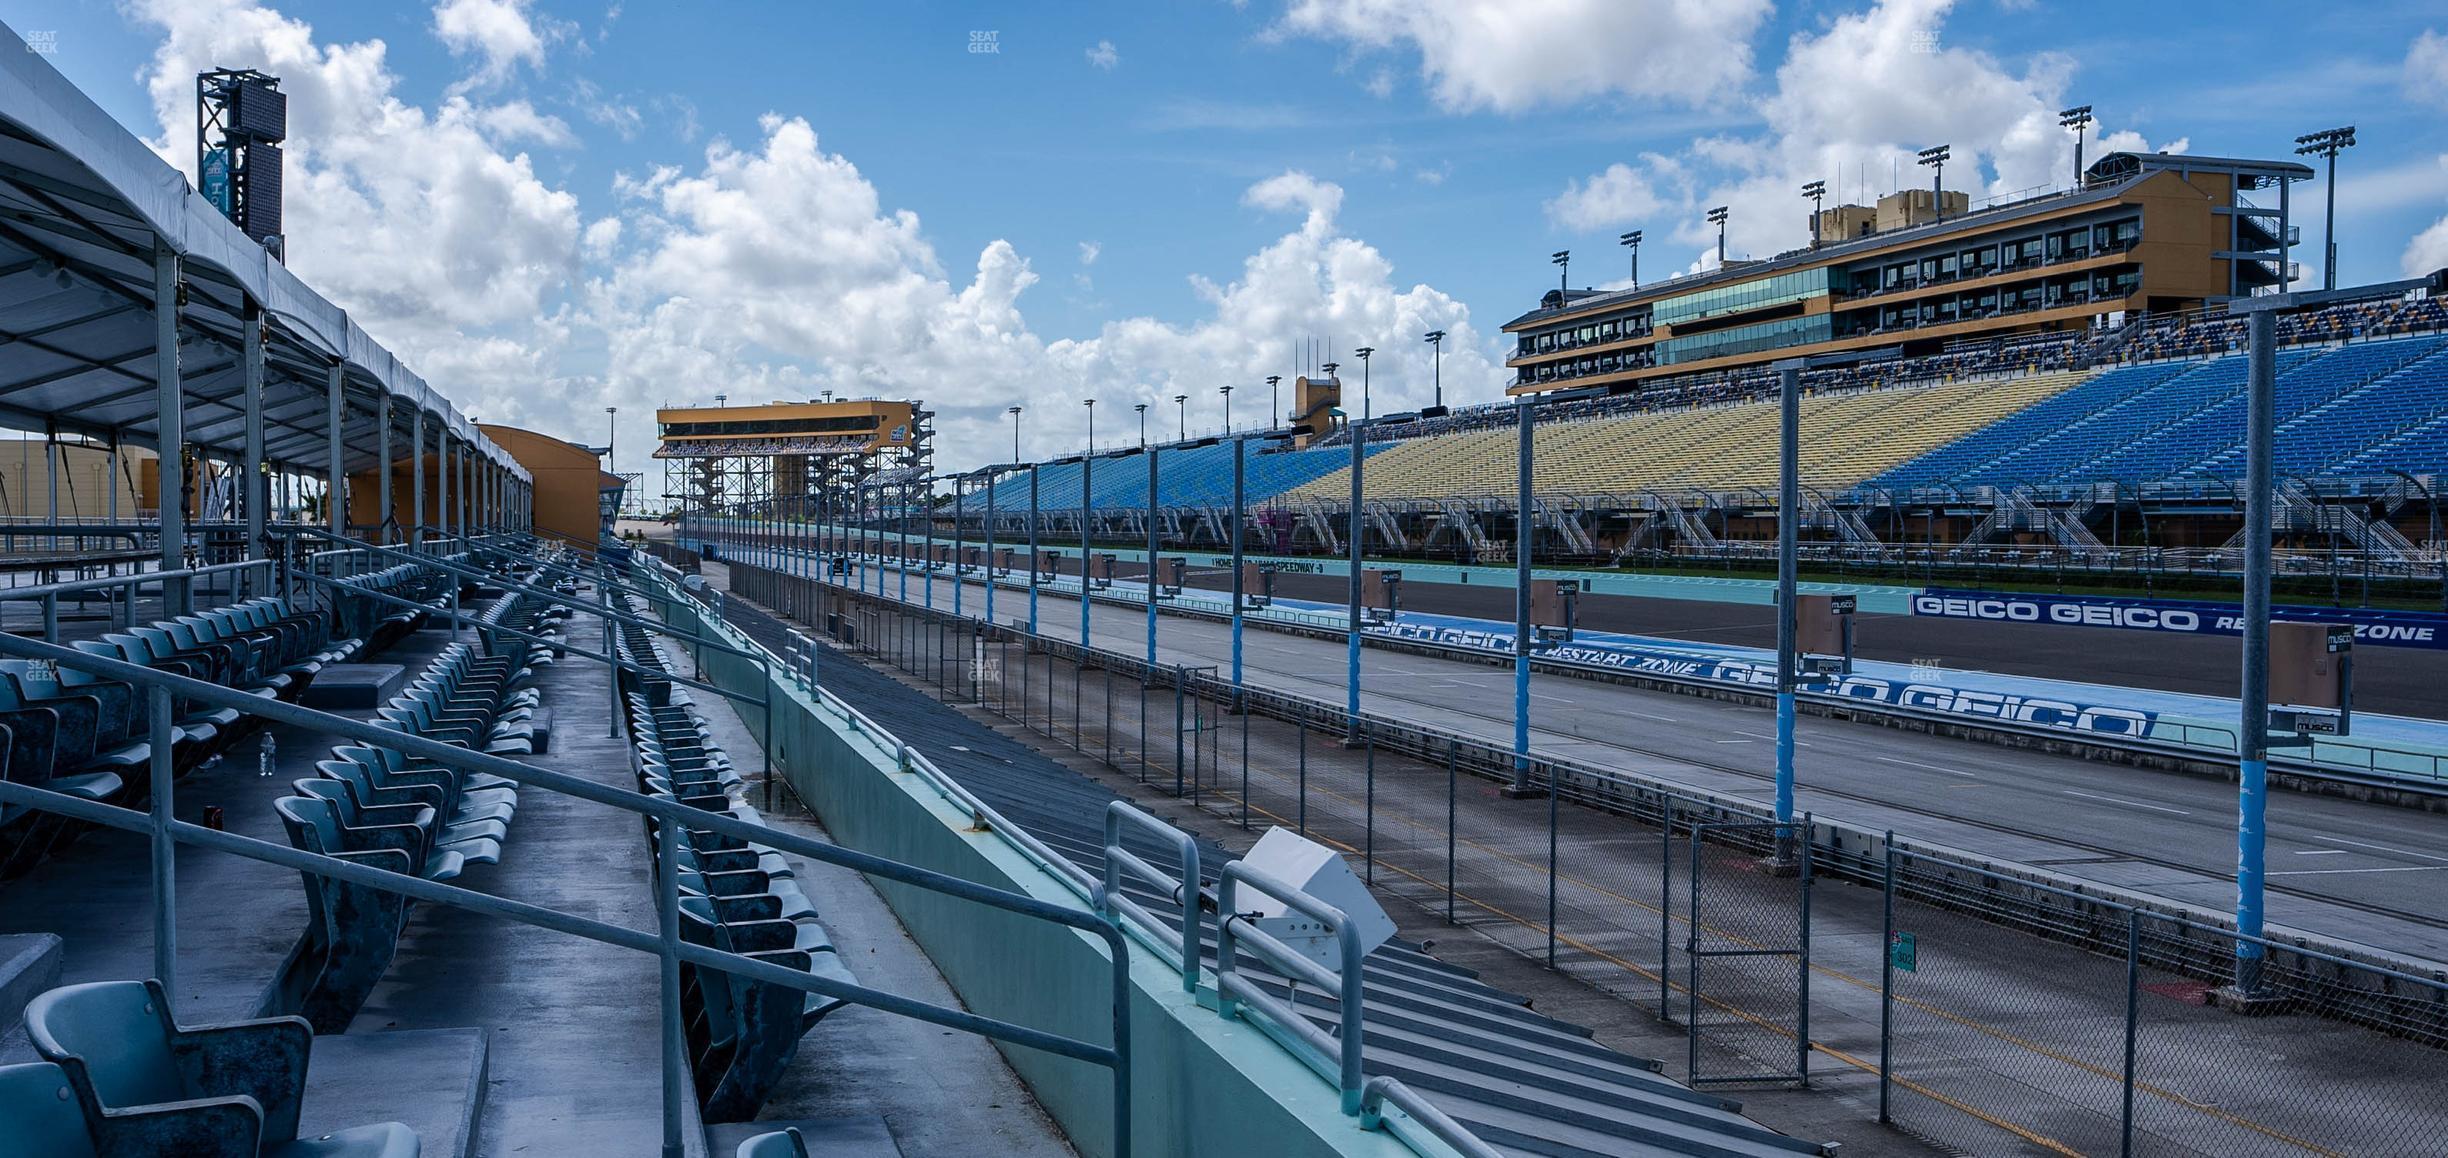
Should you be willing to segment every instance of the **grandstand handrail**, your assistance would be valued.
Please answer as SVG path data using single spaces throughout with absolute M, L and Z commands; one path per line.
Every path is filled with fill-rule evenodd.
M 586 610 L 622 624 L 639 627 L 684 639 L 701 647 L 710 646 L 717 651 L 754 659 L 770 658 L 760 651 L 752 651 L 701 635 L 687 632 L 672 625 L 620 612 L 603 603 L 582 601 L 560 592 L 511 579 L 495 573 L 440 559 L 411 554 L 404 549 L 360 544 L 357 549 L 491 584 L 553 603 Z M 310 527 L 302 529 L 308 534 L 330 539 L 341 539 L 327 531 Z
M 1368 1079 L 1363 1087 L 1361 1118 L 1364 1129 L 1384 1127 L 1400 1136 L 1403 1131 L 1392 1126 L 1382 1111 L 1385 1105 L 1393 1105 L 1437 1139 L 1453 1149 L 1464 1158 L 1502 1158 L 1500 1153 L 1398 1079 L 1388 1075 L 1378 1075 Z
M 854 734 L 865 734 L 892 753 L 896 766 L 925 782 L 947 800 L 984 822 L 983 826 L 1066 884 L 1075 894 L 1095 908 L 1099 882 L 1084 869 L 1002 815 L 1000 811 L 948 775 L 927 756 L 856 707 L 820 685 L 811 683 L 803 671 L 784 663 L 783 670 L 811 691 L 816 703 L 840 716 Z M 1151 949 L 1161 954 L 1172 947 L 1169 942 L 1170 930 L 1143 911 L 1134 915 L 1134 927 Z M 743 645 L 762 649 L 762 644 L 742 634 Z
M 159 670 L 16 636 L 0 636 L 0 655 L 49 662 L 147 688 L 152 702 L 152 742 L 157 764 L 169 758 L 171 696 L 375 745 L 460 771 L 486 773 L 659 820 L 660 931 L 653 935 L 523 902 L 348 862 L 174 819 L 170 776 L 156 776 L 150 816 L 0 779 L 0 800 L 152 837 L 155 866 L 156 977 L 175 992 L 176 903 L 170 845 L 186 843 L 326 877 L 509 919 L 655 955 L 664 961 L 664 1115 L 666 1142 L 675 1142 L 680 1121 L 680 1014 L 670 973 L 681 961 L 1102 1065 L 1113 1073 L 1113 1142 L 1117 1155 L 1130 1153 L 1130 967 L 1127 939 L 1102 916 L 665 799 Z M 1112 961 L 1111 1045 L 1094 1043 L 684 942 L 677 933 L 677 832 L 684 825 L 1085 932 L 1103 941 Z
M 1286 1032 L 1302 1047 L 1292 1051 L 1313 1066 L 1324 1067 L 1330 1058 L 1346 1114 L 1358 1116 L 1363 1108 L 1363 955 L 1356 930 L 1346 912 L 1250 864 L 1246 859 L 1227 862 L 1219 872 L 1216 964 L 1217 1011 L 1224 1020 L 1238 1020 L 1240 1004 L 1265 1012 L 1269 1020 L 1254 1023 L 1274 1037 Z M 1253 889 L 1326 926 L 1335 938 L 1340 969 L 1330 970 L 1254 924 L 1253 915 L 1237 911 L 1234 904 L 1242 887 Z M 1264 963 L 1293 980 L 1304 981 L 1338 995 L 1338 1032 L 1329 1036 L 1285 1001 L 1243 976 L 1238 968 L 1237 953 L 1245 942 Z
M 1130 911 L 1145 923 L 1155 923 L 1154 915 L 1122 895 L 1123 873 L 1125 869 L 1143 881 L 1171 891 L 1181 910 L 1177 950 L 1184 991 L 1196 993 L 1200 971 L 1198 952 L 1200 921 L 1200 857 L 1196 837 L 1161 821 L 1121 799 L 1110 801 L 1103 816 L 1105 871 L 1096 906 L 1113 918 Z M 1121 840 L 1126 826 L 1173 843 L 1181 861 L 1179 878 L 1161 871 L 1124 847 Z
M 0 602 L 39 599 L 89 592 L 119 586 L 128 586 L 196 578 L 261 568 L 269 572 L 276 568 L 277 559 L 259 558 L 181 569 L 145 571 L 44 584 L 0 588 Z
M 1059 880 L 1101 913 L 1114 895 L 1114 884 L 1096 879 L 1076 863 L 1006 817 L 932 762 L 926 755 L 829 690 L 809 682 L 803 671 L 786 664 L 784 670 L 811 690 L 817 703 L 839 714 L 854 734 L 863 733 L 892 753 L 898 767 L 916 775 L 952 803 L 969 812 L 987 830 Z M 1160 917 L 1125 899 L 1111 908 L 1125 920 L 1114 922 L 1159 955 L 1184 972 L 1184 989 L 1195 993 L 1198 972 L 1199 876 L 1195 837 L 1148 817 L 1148 824 L 1181 842 L 1187 870 L 1185 884 L 1178 886 L 1185 902 L 1180 930 L 1170 928 Z M 1404 1089 L 1407 1100 L 1395 1103 L 1423 1125 L 1433 1137 L 1467 1156 L 1491 1153 L 1484 1142 L 1431 1106 L 1434 1118 L 1424 1117 L 1411 1108 L 1418 1096 Z M 1417 1153 L 1429 1152 L 1403 1129 L 1360 1113 L 1364 1129 L 1385 1128 Z M 1052 639 L 976 620 L 984 627 L 1051 644 Z M 1287 1050 L 1315 1069 L 1316 1060 L 1278 1038 Z M 764 645 L 742 633 L 744 645 L 761 649 Z M 1165 881 L 1161 872 L 1139 862 L 1148 874 Z M 1320 1070 L 1321 1076 L 1339 1082 L 1339 1074 Z M 1117 800 L 1109 808 L 1130 808 Z M 1134 662 L 1116 654 L 1116 663 Z M 1350 1008 L 1364 1009 L 1356 1000 Z M 1109 833 L 1108 846 L 1117 843 Z

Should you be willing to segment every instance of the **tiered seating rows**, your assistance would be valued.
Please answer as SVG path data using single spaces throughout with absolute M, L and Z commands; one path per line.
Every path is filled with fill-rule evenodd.
M 1630 494 L 1645 490 L 1726 490 L 1773 485 L 1776 477 L 1776 405 L 1764 401 L 1593 420 L 1543 423 L 1536 428 L 1535 490 L 1543 494 Z M 2067 371 L 2010 380 L 1863 391 L 1806 398 L 1802 408 L 1803 480 L 1814 488 L 1842 488 L 2084 382 L 2085 373 Z M 1497 428 L 1401 442 L 1368 461 L 1364 479 L 1368 500 L 1430 500 L 1511 494 L 1516 487 L 1516 432 Z M 1349 475 L 1338 472 L 1288 492 L 1287 499 L 1337 502 L 1348 498 Z
M 343 744 L 316 766 L 316 776 L 294 782 L 296 794 L 274 802 L 293 847 L 433 881 L 454 880 L 471 864 L 497 864 L 518 804 L 514 782 L 501 776 L 453 770 L 383 746 Z M 452 643 L 404 690 L 378 711 L 374 724 L 397 731 L 502 757 L 533 752 L 539 691 L 527 685 L 554 659 L 550 645 L 495 634 L 483 644 Z M 259 1013 L 303 1015 L 318 1033 L 343 1033 L 388 967 L 410 910 L 399 894 L 302 873 L 308 904 L 308 924 L 261 1001 Z M 517 607 L 527 596 L 506 595 L 480 615 L 527 620 Z M 541 626 L 564 612 L 537 610 L 531 620 Z
M 2145 482 L 2176 478 L 2230 478 L 2243 470 L 2246 358 L 2230 355 L 2205 362 L 2152 364 L 2110 371 L 2079 387 L 1872 478 L 1873 486 L 2079 485 L 2114 480 Z M 2276 469 L 2281 476 L 2368 476 L 2399 469 L 2423 474 L 2448 469 L 2438 432 L 2448 431 L 2448 339 L 2423 336 L 2279 353 L 2276 387 Z
M 135 806 L 152 792 L 148 696 L 130 684 L 46 661 L 0 660 L 0 778 L 100 802 Z M 76 643 L 79 650 L 266 696 L 294 701 L 324 665 L 355 653 L 360 641 L 333 638 L 323 614 L 295 610 L 282 600 L 265 596 Z M 209 707 L 182 698 L 173 700 L 173 771 L 179 776 L 235 743 L 253 724 L 234 709 Z M 0 876 L 18 874 L 83 831 L 83 826 L 51 814 L 0 805 Z
M 1173 508 L 1228 506 L 1233 498 L 1231 444 L 1161 451 L 1157 465 L 1159 506 Z M 1270 450 L 1254 444 L 1245 455 L 1244 502 L 1253 506 L 1315 479 L 1342 471 L 1349 463 L 1349 448 L 1315 448 L 1304 450 Z M 1107 510 L 1142 508 L 1147 504 L 1148 464 L 1146 455 L 1096 461 L 1091 471 L 1093 506 Z M 1080 505 L 1082 469 L 1078 462 L 1040 465 L 1037 504 L 1042 511 L 1077 510 Z M 1027 474 L 1004 475 L 995 485 L 993 502 L 999 512 L 1025 512 L 1031 504 Z M 984 511 L 985 495 L 971 495 L 966 501 L 971 512 Z M 1367 447 L 1371 455 L 1392 445 Z
M 771 848 L 683 825 L 677 833 L 681 934 L 691 943 L 854 983 L 784 855 Z M 698 1096 L 708 1122 L 753 1120 L 797 1053 L 800 1038 L 841 1001 L 804 991 L 683 965 L 683 1007 Z M 639 789 L 648 794 L 761 826 L 764 820 L 741 796 L 742 780 L 697 713 L 686 690 L 655 674 L 671 670 L 648 630 L 632 625 L 615 634 L 618 654 L 648 672 L 622 672 Z M 661 822 L 648 823 L 648 840 L 658 840 Z

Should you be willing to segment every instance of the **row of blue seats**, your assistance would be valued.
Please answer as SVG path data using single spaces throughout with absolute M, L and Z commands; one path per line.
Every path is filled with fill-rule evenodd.
M 16 1158 L 114 1158 L 158 1155 L 185 1158 L 418 1158 L 422 1142 L 413 1130 L 397 1122 L 383 1122 L 300 1139 L 298 1132 L 315 1032 L 302 1017 L 278 1017 L 204 1026 L 178 1025 L 167 994 L 156 980 L 85 983 L 55 988 L 37 996 L 26 1008 L 26 1035 L 43 1061 L 0 1067 L 0 1147 Z
M 1221 507 L 1232 502 L 1232 444 L 1222 443 L 1212 446 L 1164 450 L 1156 463 L 1159 505 L 1166 508 Z M 1252 445 L 1244 462 L 1244 499 L 1251 507 L 1350 465 L 1348 447 L 1268 451 Z M 1144 454 L 1124 458 L 1097 460 L 1090 474 L 1092 505 L 1109 510 L 1144 507 L 1147 501 L 1149 458 Z M 1077 463 L 1052 463 L 1037 468 L 1037 503 L 1040 510 L 1074 510 L 1080 506 L 1082 467 Z M 1027 511 L 1030 502 L 1028 473 L 1004 475 L 995 485 L 992 499 L 998 511 Z M 986 496 L 972 495 L 965 502 L 973 510 L 984 511 Z M 1365 449 L 1371 456 L 1390 447 L 1393 442 L 1371 442 Z
M 448 573 L 412 563 L 402 564 L 340 579 L 334 601 L 337 630 L 365 641 L 366 652 L 381 652 L 422 625 L 428 610 L 441 605 L 459 579 Z M 392 600 L 405 600 L 423 607 L 406 607 Z M 373 594 L 388 595 L 390 599 L 374 598 Z M 454 561 L 465 561 L 463 555 L 451 557 Z
M 675 834 L 681 933 L 688 942 L 847 982 L 854 982 L 785 856 L 772 848 L 683 824 Z M 806 991 L 744 979 L 721 971 L 683 966 L 683 1008 L 693 1071 L 704 1118 L 716 1122 L 753 1120 L 795 1057 L 801 1037 L 843 1002 Z M 686 689 L 664 680 L 659 698 L 641 689 L 628 693 L 629 726 L 640 792 L 762 826 L 762 816 L 741 797 L 743 781 L 720 745 L 712 740 Z M 647 629 L 625 624 L 615 643 L 624 658 L 650 670 L 668 672 L 667 662 Z M 650 841 L 660 836 L 660 821 L 647 825 Z
M 1870 479 L 1869 487 L 2083 484 L 2098 481 L 2230 476 L 2242 470 L 2246 359 L 2234 355 L 2203 361 L 2116 368 Z M 2448 339 L 2423 336 L 2279 353 L 2276 388 L 2277 468 L 2283 475 L 2375 474 L 2398 468 L 2422 474 L 2448 467 L 2421 432 L 2448 415 Z
M 146 696 L 129 683 L 46 661 L 0 660 L 0 778 L 97 802 L 136 806 L 151 795 L 152 751 Z M 273 698 L 296 699 L 323 666 L 353 653 L 358 641 L 332 638 L 326 615 L 297 610 L 278 598 L 264 597 L 158 622 L 75 644 L 82 651 Z M 173 699 L 172 767 L 180 775 L 236 742 L 240 728 L 253 726 L 233 708 L 211 708 L 182 697 Z M 0 806 L 0 877 L 19 874 L 84 831 L 84 825 L 22 807 Z
M 346 744 L 316 765 L 316 776 L 294 782 L 296 794 L 273 802 L 292 847 L 432 881 L 454 880 L 472 864 L 497 864 L 518 804 L 514 781 L 499 776 L 454 770 L 385 746 Z M 301 1014 L 321 1033 L 344 1032 L 387 969 L 407 920 L 410 905 L 398 894 L 303 872 L 308 923 L 258 1004 L 259 1014 Z M 502 655 L 488 655 L 469 643 L 452 644 L 378 714 L 376 724 L 404 733 L 504 757 L 526 754 L 540 692 L 531 686 L 550 648 L 521 641 Z

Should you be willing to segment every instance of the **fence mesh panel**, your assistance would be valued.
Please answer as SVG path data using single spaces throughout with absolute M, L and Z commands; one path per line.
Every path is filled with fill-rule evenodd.
M 2034 887 L 2002 888 L 1994 868 L 1898 847 L 1893 896 L 1881 892 L 1885 853 L 1819 843 L 1812 900 L 1816 937 L 1809 1029 L 1817 1070 L 1876 1074 L 1884 1049 L 1890 1121 L 1906 1132 L 1958 1153 L 2125 1153 L 2128 1008 L 2133 1014 L 2132 1153 L 2176 1155 L 2448 1153 L 2448 985 L 2269 945 L 2261 999 L 2240 1013 L 2212 1001 L 2233 971 L 2236 937 L 2226 931 Z M 1774 840 L 1742 813 L 1679 798 L 1667 829 L 1668 796 L 1600 771 L 1535 762 L 1529 784 L 1561 796 L 1508 794 L 1512 756 L 1396 721 L 1368 720 L 1355 730 L 1336 709 L 1250 689 L 1246 714 L 1235 714 L 1232 688 L 1212 669 L 1155 669 L 1125 654 L 1081 661 L 1078 648 L 892 606 L 898 577 L 884 576 L 886 600 L 833 598 L 843 642 L 868 651 L 957 702 L 975 701 L 1168 793 L 1176 790 L 1225 823 L 1297 828 L 1342 853 L 1384 893 L 1459 922 L 1605 990 L 1699 1028 L 1699 1077 L 1791 1073 L 1799 1027 L 1796 961 L 1785 955 L 1707 957 L 1695 993 L 1687 939 L 1711 951 L 1793 947 L 1798 931 L 1799 881 L 1758 871 Z M 1882 904 L 1913 943 L 1911 967 L 1885 971 Z M 776 587 L 769 604 L 805 608 Z

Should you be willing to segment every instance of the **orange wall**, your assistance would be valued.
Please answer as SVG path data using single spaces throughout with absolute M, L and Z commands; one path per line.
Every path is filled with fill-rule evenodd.
M 600 492 L 603 474 L 598 456 L 587 448 L 524 429 L 479 423 L 479 429 L 533 475 L 534 528 L 538 534 L 565 539 L 591 547 L 597 545 L 601 537 Z

